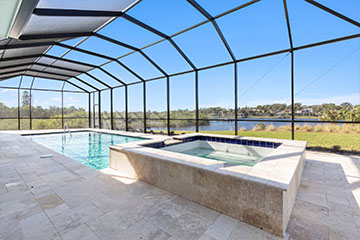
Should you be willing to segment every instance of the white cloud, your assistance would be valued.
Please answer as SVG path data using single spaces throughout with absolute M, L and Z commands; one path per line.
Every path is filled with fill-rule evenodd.
M 50 101 L 53 102 L 61 102 L 61 98 L 57 98 L 55 97 L 56 98 L 51 98 Z
M 4 93 L 13 91 L 13 89 L 2 89 L 0 92 L 0 93 Z
M 337 96 L 322 98 L 298 98 L 297 97 L 296 102 L 300 102 L 305 105 L 310 105 L 326 103 L 331 103 L 340 104 L 344 102 L 349 102 L 355 105 L 360 104 L 360 93 L 356 93 L 352 94 L 339 96 Z

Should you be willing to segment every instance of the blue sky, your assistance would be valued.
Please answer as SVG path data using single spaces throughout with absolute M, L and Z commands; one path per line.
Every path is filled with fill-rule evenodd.
M 295 52 L 295 83 L 296 101 L 311 105 L 329 102 L 340 103 L 346 101 L 360 105 L 360 38 Z M 217 22 L 237 59 L 288 48 L 289 44 L 282 0 L 263 0 L 248 7 L 218 19 Z M 272 103 L 290 103 L 290 55 L 282 54 L 274 56 L 245 62 L 238 63 L 238 106 L 253 106 Z M 298 46 L 348 35 L 360 33 L 359 28 L 329 14 L 301 0 L 289 0 L 288 5 L 294 45 Z M 183 0 L 144 0 L 128 12 L 128 14 L 169 35 L 203 21 L 204 17 Z M 198 28 L 172 38 L 198 68 L 219 63 L 230 61 L 230 57 L 212 25 L 208 23 Z M 233 73 L 234 69 L 233 64 L 222 67 L 199 72 L 199 95 L 200 107 L 220 106 L 225 107 L 234 107 Z M 161 38 L 121 18 L 116 20 L 100 31 L 102 34 L 141 48 Z M 143 51 L 169 74 L 192 69 L 174 49 L 169 42 L 165 41 L 159 44 L 147 48 Z M 171 109 L 194 109 L 194 73 L 171 78 Z M 164 79 L 147 83 L 147 110 L 166 111 L 166 87 Z M 93 37 L 83 43 L 79 47 L 113 57 L 117 57 L 130 52 L 126 49 Z M 160 72 L 148 63 L 140 54 L 136 53 L 120 59 L 145 79 L 160 76 Z M 355 20 L 360 21 L 360 2 L 356 0 L 319 0 L 319 2 Z M 247 2 L 243 0 L 199 0 L 198 2 L 213 16 Z M 142 111 L 142 85 L 129 86 L 129 111 Z M 58 94 L 45 92 L 34 95 L 35 103 L 45 106 L 60 104 Z M 124 81 L 130 83 L 138 80 L 118 65 L 113 63 L 103 67 Z M 106 60 L 73 51 L 65 57 L 98 65 Z M 66 104 L 85 107 L 87 103 L 86 94 L 68 94 Z M 17 104 L 16 91 L 0 90 L 0 100 L 12 106 Z M 114 110 L 122 110 L 124 101 L 123 89 L 114 91 L 115 101 Z M 38 81 L 33 85 L 38 88 L 53 86 L 58 89 L 62 87 L 59 81 Z M 90 72 L 110 85 L 118 85 L 116 81 L 97 70 Z M 102 95 L 102 110 L 108 110 L 109 93 L 105 91 Z M 53 47 L 48 54 L 60 56 L 67 50 L 60 47 Z M 104 87 L 87 77 L 81 76 L 83 80 L 96 84 L 100 88 Z M 70 45 L 77 43 L 80 38 L 65 42 Z M 14 85 L 10 80 L 0 84 L 4 86 Z M 74 89 L 71 85 L 66 84 L 66 89 Z M 25 81 L 23 86 L 30 84 Z

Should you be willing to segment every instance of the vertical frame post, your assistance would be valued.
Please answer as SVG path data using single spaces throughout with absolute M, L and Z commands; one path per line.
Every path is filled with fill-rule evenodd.
M 65 125 L 64 120 L 64 93 L 65 92 L 61 91 L 61 97 L 62 111 L 61 110 L 62 114 L 62 128 L 64 128 L 64 123 Z
M 18 130 L 22 129 L 21 128 L 21 125 L 20 120 L 21 122 L 20 117 L 21 119 L 20 112 L 20 87 L 18 90 L 18 115 L 17 113 L 18 119 Z
M 110 115 L 111 125 L 111 130 L 114 130 L 114 126 L 113 111 L 113 88 L 111 88 L 110 91 L 110 111 L 111 117 Z
M 99 125 L 99 129 L 103 128 L 102 127 L 101 118 L 101 91 L 98 91 L 98 113 Z
M 93 126 L 95 129 L 96 125 L 96 106 L 95 101 L 96 103 L 95 99 L 96 100 L 95 92 L 92 93 L 93 101 L 92 107 L 93 111 Z
M 170 134 L 170 79 L 167 75 L 166 81 L 166 85 L 167 99 L 167 132 L 169 136 Z
M 91 92 L 89 92 L 88 95 L 88 127 L 91 128 Z
M 125 89 L 125 130 L 127 131 L 129 130 L 128 121 L 128 87 L 126 84 Z
M 238 133 L 238 85 L 237 68 L 237 64 L 235 61 L 234 66 L 234 90 L 235 110 L 235 134 L 237 137 Z
M 198 71 L 195 71 L 195 106 L 196 128 L 196 132 L 199 132 L 199 96 L 198 92 L 199 94 L 198 83 Z
M 287 3 L 286 0 L 283 0 L 284 11 L 287 25 L 289 42 L 291 50 L 290 49 L 291 59 L 291 122 L 292 130 L 291 128 L 292 136 L 292 140 L 294 140 L 295 136 L 295 131 L 294 124 L 295 114 L 294 109 L 295 111 L 294 102 L 294 50 L 292 38 L 291 28 L 290 24 L 290 20 L 287 7 Z
M 62 109 L 61 107 L 62 118 L 61 116 L 62 122 L 62 128 L 64 128 L 64 123 L 65 125 L 64 120 L 64 92 L 63 92 L 65 85 L 66 81 L 65 83 L 65 80 L 62 86 L 61 93 L 61 103 Z
M 292 136 L 292 140 L 296 139 L 295 138 L 295 128 L 294 124 L 295 116 L 294 93 L 294 51 L 291 51 L 291 113 L 292 111 L 291 116 Z
M 146 125 L 147 127 L 146 120 L 146 83 L 144 80 L 143 85 L 143 115 L 144 129 L 144 133 L 146 133 Z
M 32 82 L 30 88 L 30 99 L 29 103 L 30 101 L 29 112 L 30 128 L 31 131 L 32 129 L 32 88 L 34 83 L 35 77 L 33 77 Z
M 18 115 L 17 113 L 18 119 L 17 118 L 18 122 L 18 130 L 22 129 L 21 128 L 20 117 L 21 119 L 20 112 L 20 103 L 21 105 L 20 100 L 20 90 L 22 82 L 23 76 L 21 76 L 18 89 Z

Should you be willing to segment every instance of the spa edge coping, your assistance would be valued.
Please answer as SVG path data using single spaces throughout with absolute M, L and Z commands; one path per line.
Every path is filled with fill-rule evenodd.
M 227 175 L 247 181 L 250 181 L 279 189 L 283 191 L 287 191 L 292 180 L 296 172 L 297 167 L 301 163 L 306 147 L 307 142 L 303 141 L 287 140 L 264 138 L 209 134 L 203 133 L 192 133 L 182 135 L 172 136 L 162 139 L 153 139 L 122 144 L 110 146 L 110 149 L 116 151 L 127 151 L 143 155 L 194 167 L 205 170 L 215 172 L 219 174 Z M 254 166 L 237 165 L 233 164 L 225 163 L 221 161 L 192 156 L 181 153 L 168 151 L 160 149 L 143 146 L 148 144 L 161 142 L 165 140 L 186 138 L 193 136 L 215 136 L 223 138 L 240 139 L 248 140 L 267 141 L 281 143 L 281 145 Z

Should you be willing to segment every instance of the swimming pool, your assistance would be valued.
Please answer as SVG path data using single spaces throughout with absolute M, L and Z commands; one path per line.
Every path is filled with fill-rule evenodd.
M 86 131 L 88 132 L 72 132 L 72 138 L 68 134 L 64 135 L 63 133 L 47 134 L 32 135 L 24 136 L 35 142 L 64 155 L 94 169 L 99 170 L 109 167 L 109 146 L 114 145 L 144 140 L 145 138 L 134 137 L 104 133 Z

